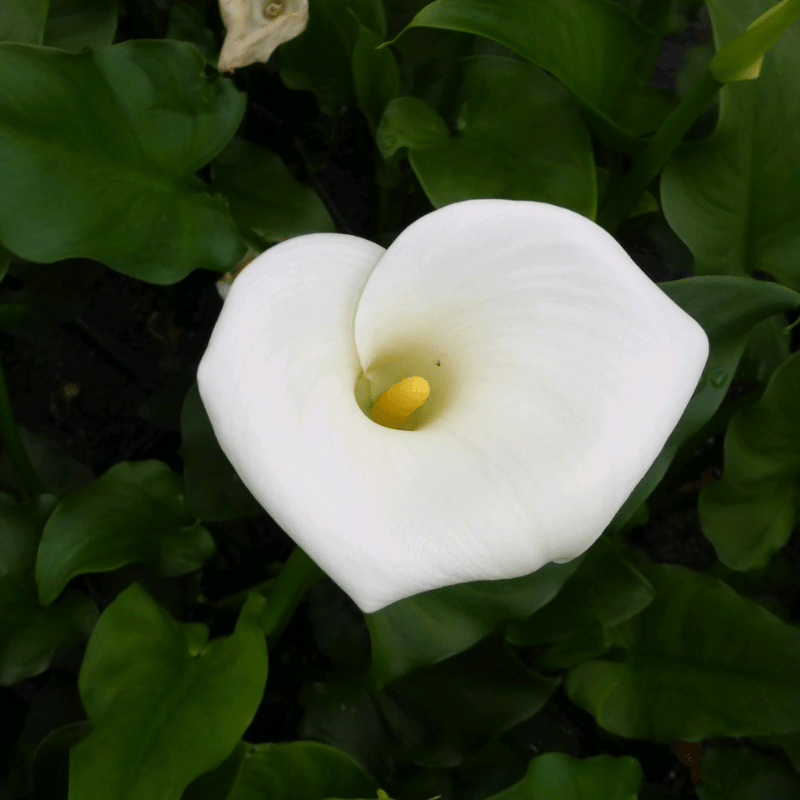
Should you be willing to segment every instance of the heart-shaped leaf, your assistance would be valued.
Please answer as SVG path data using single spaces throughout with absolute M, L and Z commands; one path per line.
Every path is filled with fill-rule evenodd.
M 219 765 L 231 753 L 252 720 L 261 701 L 267 676 L 267 650 L 257 621 L 266 601 L 253 593 L 240 613 L 234 633 L 208 642 L 208 627 L 199 623 L 178 623 L 135 582 L 123 591 L 104 611 L 88 644 L 79 677 L 80 694 L 93 730 L 91 735 L 73 748 L 70 755 L 69 800 L 180 800 L 183 791 L 193 779 Z
M 62 500 L 45 525 L 36 562 L 36 578 L 42 605 L 50 604 L 73 577 L 80 574 L 109 571 L 136 561 L 150 563 L 167 576 L 184 574 L 199 568 L 215 550 L 210 533 L 188 513 L 185 507 L 181 478 L 160 461 L 148 461 L 118 463 L 95 481 Z
M 675 740 L 696 741 L 721 736 L 745 736 L 792 732 L 800 729 L 800 630 L 771 614 L 754 601 L 746 599 L 718 580 L 675 565 L 639 566 L 656 591 L 654 600 L 641 614 L 611 631 L 619 651 L 613 656 L 576 666 L 567 676 L 566 689 L 573 702 L 591 712 L 601 726 L 618 735 L 660 742 Z
M 227 143 L 243 118 L 245 98 L 226 77 L 206 78 L 203 58 L 195 47 L 184 42 L 131 40 L 100 50 L 73 54 L 52 48 L 0 43 L 0 82 L 6 87 L 0 98 L 0 184 L 0 238 L 11 251 L 28 260 L 47 263 L 76 256 L 101 261 L 116 271 L 158 284 L 174 283 L 199 266 L 224 272 L 237 262 L 246 250 L 222 199 L 208 194 L 208 187 L 194 173 L 210 161 Z

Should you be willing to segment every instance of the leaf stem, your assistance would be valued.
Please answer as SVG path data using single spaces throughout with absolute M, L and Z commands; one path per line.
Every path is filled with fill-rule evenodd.
M 268 640 L 268 646 L 272 647 L 285 629 L 294 613 L 311 586 L 320 579 L 324 578 L 325 574 L 300 547 L 296 547 L 289 557 L 275 580 L 267 597 L 267 603 L 261 618 L 260 624 Z
M 717 93 L 722 85 L 707 70 L 667 118 L 660 129 L 636 158 L 627 174 L 608 188 L 598 218 L 598 223 L 614 236 L 633 209 L 640 196 L 656 177 L 673 151 L 681 142 L 683 137 Z
M 21 439 L 9 398 L 2 362 L 0 359 L 0 438 L 2 438 L 12 471 L 24 498 L 43 493 L 45 490 L 30 461 Z

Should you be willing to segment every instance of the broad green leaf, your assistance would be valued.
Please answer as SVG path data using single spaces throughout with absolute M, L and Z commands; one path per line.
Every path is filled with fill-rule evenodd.
M 244 758 L 251 746 L 241 739 L 229 756 L 216 767 L 193 780 L 181 796 L 181 800 L 227 800 L 240 771 Z
M 365 617 L 372 642 L 372 661 L 370 680 L 375 688 L 379 688 L 417 669 L 434 664 L 467 649 L 509 620 L 526 618 L 552 600 L 581 563 L 583 555 L 563 564 L 550 563 L 530 575 L 504 580 L 480 581 L 432 590 L 400 601 Z
M 352 56 L 352 71 L 355 93 L 359 106 L 364 114 L 373 133 L 377 130 L 383 114 L 388 104 L 397 97 L 400 91 L 400 73 L 398 63 L 390 49 L 377 49 L 381 42 L 381 37 L 367 27 L 360 25 Z
M 367 690 L 362 677 L 351 675 L 331 682 L 314 681 L 305 683 L 300 695 L 300 703 L 305 711 L 298 728 L 298 737 L 322 741 L 346 753 L 373 774 L 379 774 L 385 767 L 387 760 L 398 754 L 398 746 L 394 740 L 378 707 L 375 694 Z
M 36 550 L 44 524 L 58 502 L 52 495 L 41 495 L 18 505 L 9 495 L 0 492 L 0 622 L 0 686 L 9 686 L 42 673 L 49 667 L 56 649 L 63 644 L 76 644 L 87 638 L 97 618 L 97 610 L 94 603 L 82 592 L 70 592 L 48 608 L 43 608 L 38 600 L 34 574 Z
M 364 672 L 368 669 L 370 661 L 370 640 L 364 616 L 347 595 L 331 579 L 324 579 L 315 583 L 309 590 L 307 597 L 308 607 L 307 614 L 312 634 L 318 651 L 332 662 L 335 669 Z
M 770 8 L 756 20 L 749 25 L 747 31 L 726 45 L 715 55 L 710 64 L 710 70 L 715 79 L 721 82 L 731 82 L 745 80 L 753 80 L 759 77 L 764 55 L 774 44 L 786 30 L 800 15 L 800 0 L 783 0 Z
M 782 749 L 791 762 L 795 770 L 800 774 L 800 732 L 783 735 L 774 735 L 762 737 L 755 737 L 756 743 L 763 746 Z
M 800 795 L 800 776 L 789 767 L 777 760 L 753 751 L 740 749 L 734 750 L 714 745 L 704 754 L 701 771 L 701 780 L 697 787 L 698 800 L 783 800 L 796 800 Z
M 418 98 L 408 96 L 397 98 L 391 101 L 384 112 L 376 133 L 377 145 L 384 158 L 388 159 L 399 149 L 405 147 L 415 151 L 419 151 L 430 148 L 440 148 L 445 146 L 449 139 L 449 132 L 445 123 L 431 107 Z
M 184 0 L 175 0 L 170 6 L 166 37 L 175 40 L 190 42 L 196 46 L 209 64 L 216 65 L 219 53 L 219 48 L 215 37 L 211 30 L 205 26 L 205 15 L 201 9 Z
M 186 505 L 191 514 L 201 520 L 215 521 L 251 515 L 261 511 L 261 507 L 243 484 L 220 447 L 202 402 L 195 382 L 186 394 L 181 415 L 181 428 L 182 442 L 179 452 L 183 460 Z
M 312 188 L 297 181 L 280 158 L 270 150 L 234 137 L 212 163 L 214 188 L 227 198 L 232 216 L 246 238 L 263 250 L 266 245 L 304 234 L 318 232 L 335 232 L 335 226 L 326 208 L 317 194 Z
M 759 322 L 782 312 L 794 310 L 800 303 L 800 296 L 794 291 L 770 282 L 722 276 L 703 276 L 659 284 L 663 291 L 702 326 L 709 338 L 710 354 L 699 383 L 689 404 L 658 457 L 611 523 L 610 530 L 620 530 L 662 479 L 679 449 L 701 430 L 719 409 L 735 375 L 751 331 Z
M 765 568 L 773 555 L 787 543 L 795 526 L 795 500 L 800 485 L 800 351 L 786 360 L 773 374 L 762 396 L 757 403 L 740 411 L 731 419 L 725 437 L 724 471 L 721 480 L 703 487 L 699 500 L 699 510 L 704 533 L 714 546 L 720 561 L 731 569 L 743 570 Z
M 280 62 L 280 76 L 285 85 L 292 89 L 314 93 L 323 112 L 336 117 L 343 108 L 355 104 L 351 66 L 360 24 L 368 28 L 381 37 L 385 36 L 386 24 L 384 8 L 381 0 L 327 0 L 316 5 L 310 13 L 308 25 L 301 35 L 281 45 L 278 51 Z
M 214 543 L 208 531 L 193 518 L 185 508 L 182 481 L 166 464 L 155 460 L 119 463 L 88 486 L 61 500 L 45 526 L 36 561 L 36 577 L 41 604 L 49 605 L 72 578 L 79 574 L 109 571 L 136 561 L 150 563 L 166 576 L 180 575 L 198 569 L 214 552 Z
M 765 56 L 759 80 L 724 85 L 721 91 L 719 124 L 713 134 L 705 139 L 681 145 L 673 154 L 662 173 L 661 188 L 662 205 L 669 224 L 694 253 L 697 274 L 747 275 L 759 270 L 770 274 L 786 285 L 800 290 L 800 216 L 798 212 L 797 187 L 800 182 L 800 162 L 797 158 L 800 124 L 800 105 L 792 100 L 800 94 L 800 20 L 796 20 Z M 766 12 L 773 4 L 772 0 L 707 0 L 718 50 L 742 31 L 758 13 Z
M 9 249 L 27 260 L 47 263 L 72 257 L 93 258 L 122 273 L 157 284 L 173 284 L 198 266 L 225 272 L 244 254 L 244 246 L 223 199 L 209 194 L 206 185 L 193 174 L 208 162 L 226 145 L 242 119 L 246 99 L 226 77 L 205 78 L 203 58 L 193 45 L 172 41 L 131 40 L 94 52 L 72 54 L 51 48 L 0 43 L 0 157 L 0 238 Z
M 642 570 L 655 589 L 655 599 L 640 615 L 611 630 L 620 651 L 614 656 L 576 666 L 567 676 L 566 687 L 570 700 L 591 713 L 603 728 L 621 736 L 660 742 L 675 740 L 697 741 L 720 736 L 734 737 L 793 732 L 800 729 L 800 630 L 766 611 L 760 604 L 739 595 L 723 582 L 675 565 L 642 565 Z
M 12 255 L 0 242 L 0 282 L 4 278 L 8 271 L 13 253 Z
M 38 45 L 42 43 L 43 33 L 48 11 L 48 0 L 4 0 L 0 6 L 0 42 L 13 42 Z
M 704 535 L 712 544 L 720 561 L 728 568 L 741 571 L 759 569 L 766 566 L 777 551 L 786 545 L 794 529 L 796 516 L 795 507 L 799 495 L 797 479 L 791 478 L 766 486 L 739 485 L 724 478 L 702 487 L 698 504 Z
M 117 25 L 117 3 L 113 0 L 49 0 L 49 6 L 42 44 L 75 53 L 86 47 L 98 50 L 111 45 L 114 39 Z
M 85 709 L 93 728 L 92 734 L 73 748 L 70 755 L 69 800 L 177 800 L 192 780 L 223 762 L 231 753 L 255 715 L 262 698 L 267 676 L 267 649 L 256 621 L 265 601 L 253 594 L 242 609 L 233 634 L 209 642 L 207 626 L 197 623 L 178 623 L 162 608 L 136 582 L 123 591 L 102 614 L 89 642 L 77 682 Z
M 628 756 L 617 758 L 605 754 L 581 760 L 562 753 L 547 753 L 530 760 L 526 774 L 522 780 L 500 793 L 491 796 L 486 800 L 552 800 L 636 800 L 642 777 L 641 767 L 636 759 Z
M 626 113 L 619 100 L 630 101 L 629 92 L 635 83 L 635 71 L 650 42 L 650 35 L 627 9 L 603 0 L 536 0 L 436 0 L 420 11 L 395 39 L 410 29 L 421 26 L 472 33 L 498 42 L 552 74 L 584 103 L 609 123 Z M 643 89 L 640 94 L 653 94 Z
M 514 644 L 527 646 L 556 641 L 556 652 L 549 654 L 547 650 L 537 661 L 537 665 L 549 669 L 565 664 L 567 651 L 574 654 L 590 652 L 593 657 L 599 655 L 607 648 L 602 629 L 619 624 L 638 614 L 653 600 L 653 588 L 646 579 L 607 538 L 601 537 L 587 552 L 581 564 L 556 597 L 526 620 L 510 623 L 506 628 L 506 639 Z M 591 652 L 596 646 L 602 649 Z
M 466 60 L 460 107 L 455 123 L 456 133 L 440 145 L 419 150 L 410 147 L 409 160 L 426 194 L 435 207 L 473 198 L 497 198 L 535 200 L 566 207 L 593 219 L 596 211 L 597 192 L 591 139 L 571 98 L 557 82 L 536 66 L 520 61 L 494 56 L 477 56 Z
M 394 720 L 387 712 L 386 703 L 390 700 L 397 704 L 393 714 L 398 721 L 394 732 L 410 752 L 412 760 L 430 766 L 452 768 L 464 762 L 477 749 L 538 713 L 559 685 L 560 679 L 542 676 L 523 664 L 509 649 L 499 636 L 490 636 L 466 651 L 426 669 L 404 677 L 390 688 L 385 695 L 378 695 L 377 700 L 391 724 Z
M 309 741 L 297 741 L 286 743 L 274 744 L 270 743 L 251 745 L 247 748 L 236 782 L 226 800 L 261 800 L 267 797 L 271 800 L 319 800 L 337 795 L 344 797 L 356 797 L 374 794 L 378 785 L 372 777 L 368 775 L 360 765 L 344 752 L 325 744 Z
M 92 482 L 95 476 L 91 469 L 73 458 L 56 442 L 44 436 L 32 433 L 23 425 L 19 425 L 20 437 L 34 470 L 48 493 L 60 497 L 82 488 Z M 15 479 L 9 465 L 7 455 L 4 451 L 0 456 L 0 480 L 15 486 Z
M 546 671 L 561 671 L 570 669 L 579 664 L 599 658 L 609 650 L 612 645 L 612 639 L 607 628 L 595 617 L 587 616 L 584 625 L 565 636 L 557 638 L 551 645 L 541 652 L 537 652 L 532 658 L 531 665 L 538 669 Z
M 791 335 L 787 328 L 785 316 L 774 316 L 764 320 L 753 327 L 744 353 L 737 372 L 737 377 L 743 381 L 749 381 L 765 384 L 777 368 L 789 357 L 791 350 Z

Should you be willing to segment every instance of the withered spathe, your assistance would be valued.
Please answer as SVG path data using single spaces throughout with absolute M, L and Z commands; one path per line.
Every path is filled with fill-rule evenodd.
M 218 68 L 221 72 L 228 72 L 258 62 L 266 62 L 279 45 L 296 37 L 305 30 L 309 17 L 308 0 L 220 0 L 220 13 L 226 29 L 226 36 L 220 53 Z

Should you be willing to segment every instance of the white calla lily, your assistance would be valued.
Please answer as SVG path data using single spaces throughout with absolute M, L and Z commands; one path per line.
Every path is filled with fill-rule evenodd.
M 220 12 L 226 32 L 218 63 L 218 71 L 231 71 L 258 62 L 266 62 L 279 45 L 296 37 L 305 30 L 309 17 L 308 0 L 220 0 Z
M 704 330 L 641 272 L 616 241 L 599 226 L 572 211 L 539 202 L 488 199 L 453 203 L 416 221 L 386 250 L 368 241 L 342 234 L 309 234 L 278 244 L 254 260 L 234 281 L 198 370 L 199 391 L 221 446 L 246 486 L 276 521 L 366 614 L 423 591 L 469 581 L 521 577 L 552 561 L 565 562 L 585 551 L 599 536 L 653 462 L 690 399 L 709 354 Z

